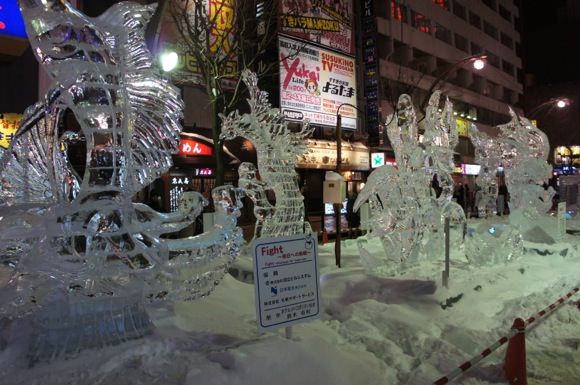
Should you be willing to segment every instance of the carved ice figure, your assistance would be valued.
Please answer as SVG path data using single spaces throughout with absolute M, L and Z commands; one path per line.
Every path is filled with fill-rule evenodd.
M 476 179 L 476 183 L 478 187 L 476 191 L 475 204 L 480 218 L 488 218 L 495 214 L 496 208 L 496 198 L 498 193 L 497 176 L 497 168 L 502 162 L 502 158 L 501 149 L 498 141 L 482 131 L 478 130 L 476 124 L 471 124 L 470 129 L 470 137 L 475 149 L 475 162 L 481 166 L 480 171 Z
M 452 113 L 452 104 L 447 99 L 442 113 L 438 112 L 440 93 L 437 91 L 431 96 L 426 113 L 424 142 L 419 144 L 416 113 L 409 95 L 401 95 L 398 101 L 396 113 L 387 118 L 386 131 L 394 150 L 398 169 L 386 164 L 376 169 L 370 175 L 365 186 L 357 198 L 353 209 L 358 210 L 363 203 L 368 201 L 373 214 L 370 220 L 371 234 L 380 238 L 388 260 L 405 263 L 416 261 L 426 244 L 431 245 L 441 239 L 431 230 L 438 229 L 439 235 L 444 217 L 450 217 L 456 222 L 465 222 L 465 217 L 462 208 L 451 200 L 453 184 L 451 174 L 453 170 L 453 150 L 458 140 L 457 129 Z M 443 193 L 436 199 L 429 187 L 436 173 L 443 187 Z M 363 247 L 361 242 L 358 247 Z
M 239 136 L 251 141 L 256 148 L 258 168 L 248 163 L 241 163 L 239 170 L 239 185 L 253 202 L 256 219 L 254 238 L 265 237 L 276 237 L 310 232 L 310 228 L 304 217 L 304 199 L 298 187 L 298 178 L 295 168 L 297 157 L 307 151 L 306 140 L 314 129 L 305 124 L 298 133 L 289 130 L 279 109 L 272 108 L 268 100 L 268 94 L 258 88 L 258 80 L 256 74 L 246 70 L 242 73 L 242 77 L 249 91 L 250 97 L 248 101 L 250 113 L 240 115 L 236 110 L 223 119 L 221 138 L 232 139 Z M 268 201 L 267 192 L 271 192 L 273 202 Z
M 540 130 L 533 126 L 529 120 L 518 116 L 510 107 L 509 112 L 511 119 L 509 123 L 497 126 L 500 130 L 499 140 L 502 153 L 502 161 L 505 171 L 506 181 L 510 194 L 510 218 L 513 218 L 511 214 L 515 210 L 514 220 L 521 214 L 524 220 L 533 221 L 540 215 L 545 214 L 550 208 L 552 204 L 551 198 L 555 193 L 551 187 L 546 191 L 541 185 L 551 177 L 551 167 L 546 161 L 549 154 L 549 143 L 546 135 Z
M 117 3 L 96 19 L 87 17 L 65 2 L 58 0 L 21 0 L 20 5 L 33 51 L 52 79 L 52 84 L 44 100 L 28 108 L 10 148 L 2 154 L 0 165 L 0 241 L 1 278 L 8 275 L 9 281 L 0 280 L 0 314 L 19 315 L 42 306 L 47 310 L 36 314 L 37 354 L 50 351 L 65 353 L 75 349 L 112 343 L 139 336 L 148 331 L 148 319 L 141 305 L 142 300 L 193 299 L 208 294 L 220 280 L 243 241 L 236 219 L 240 206 L 240 191 L 231 187 L 218 187 L 212 192 L 216 208 L 216 221 L 212 230 L 200 236 L 177 240 L 164 239 L 160 235 L 177 231 L 191 224 L 206 203 L 200 194 L 192 192 L 182 195 L 179 212 L 172 214 L 159 213 L 145 205 L 131 202 L 134 195 L 171 167 L 171 154 L 177 150 L 183 104 L 178 91 L 158 74 L 144 40 L 144 29 L 156 7 L 127 2 Z M 85 167 L 75 169 L 68 158 L 73 151 L 86 151 Z M 71 112 L 78 123 L 78 130 L 68 127 L 63 120 Z

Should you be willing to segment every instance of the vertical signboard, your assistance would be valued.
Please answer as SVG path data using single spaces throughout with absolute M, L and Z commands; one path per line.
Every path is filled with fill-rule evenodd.
M 352 55 L 354 52 L 354 46 L 352 20 L 352 0 L 341 0 L 325 1 L 319 0 L 309 1 L 281 0 L 281 6 L 280 28 L 281 32 L 309 41 L 315 42 L 321 45 Z
M 260 331 L 265 331 L 315 319 L 320 316 L 320 297 L 317 238 L 311 234 L 302 234 L 298 235 L 275 238 L 262 238 L 254 240 L 251 245 L 254 261 L 255 292 L 256 300 L 257 323 Z
M 280 103 L 282 112 L 287 120 L 296 121 L 302 121 L 307 119 L 314 124 L 330 126 L 335 126 L 337 111 L 341 104 L 346 103 L 356 106 L 356 68 L 354 58 L 323 49 L 301 42 L 280 36 L 279 41 L 280 67 Z M 357 110 L 348 105 L 344 105 L 340 110 L 342 118 L 342 128 L 347 129 L 356 129 Z
M 4 0 L 0 2 L 0 35 L 4 35 L 23 38 L 27 36 L 23 19 L 19 7 L 17 0 Z
M 19 114 L 9 113 L 0 114 L 0 148 L 8 148 L 18 128 L 23 115 Z
M 379 90 L 378 56 L 376 40 L 377 29 L 373 6 L 375 1 L 369 0 L 362 0 L 362 7 L 363 50 L 364 82 L 364 91 L 366 102 L 366 126 L 369 136 L 369 145 L 383 145 L 380 142 L 380 137 Z
M 564 238 L 566 234 L 566 202 L 559 202 L 557 207 L 558 211 L 558 216 L 557 214 L 558 222 L 558 232 L 560 239 Z

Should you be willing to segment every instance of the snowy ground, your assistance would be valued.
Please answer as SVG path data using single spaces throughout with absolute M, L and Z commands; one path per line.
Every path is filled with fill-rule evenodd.
M 389 277 L 364 274 L 355 240 L 346 240 L 342 246 L 343 268 L 334 267 L 334 243 L 320 245 L 321 291 L 324 311 L 321 319 L 293 327 L 293 336 L 287 340 L 283 329 L 273 333 L 258 334 L 256 326 L 253 285 L 227 276 L 212 295 L 196 302 L 176 304 L 172 309 L 160 306 L 151 309 L 150 314 L 157 327 L 151 336 L 98 351 L 85 351 L 76 358 L 30 368 L 14 360 L 15 352 L 9 347 L 0 350 L 0 384 L 88 384 L 287 385 L 429 385 L 508 333 L 514 318 L 532 316 L 580 284 L 580 235 L 567 235 L 563 242 L 552 246 L 550 252 L 527 251 L 523 258 L 508 263 L 484 267 L 471 266 L 458 252 L 453 252 L 449 290 L 441 286 L 442 255 L 437 255 L 404 273 Z M 580 293 L 565 302 L 559 311 L 526 334 L 529 385 L 580 385 L 580 312 L 574 303 L 580 300 Z M 472 385 L 506 384 L 500 374 L 505 348 L 501 348 L 456 382 Z M 369 240 L 368 247 L 372 253 L 381 253 L 378 241 Z M 553 250 L 566 250 L 565 255 Z

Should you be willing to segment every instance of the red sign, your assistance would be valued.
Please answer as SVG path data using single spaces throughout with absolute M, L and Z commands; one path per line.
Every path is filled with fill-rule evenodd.
M 213 155 L 213 147 L 203 143 L 190 139 L 185 139 L 181 138 L 179 146 L 179 155 L 196 156 L 209 156 Z

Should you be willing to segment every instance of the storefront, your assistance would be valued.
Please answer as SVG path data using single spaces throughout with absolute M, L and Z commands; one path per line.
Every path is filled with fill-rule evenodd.
M 334 212 L 331 205 L 323 204 L 323 183 L 326 171 L 336 171 L 337 149 L 335 141 L 310 139 L 307 144 L 309 151 L 302 155 L 299 159 L 296 166 L 300 177 L 300 186 L 305 199 L 306 212 L 314 231 L 321 231 L 324 218 L 333 216 Z M 347 194 L 360 192 L 363 187 L 368 175 L 370 167 L 369 150 L 365 145 L 359 142 L 343 142 L 341 149 L 341 174 L 345 179 Z M 345 211 L 346 200 L 343 206 L 343 215 Z

